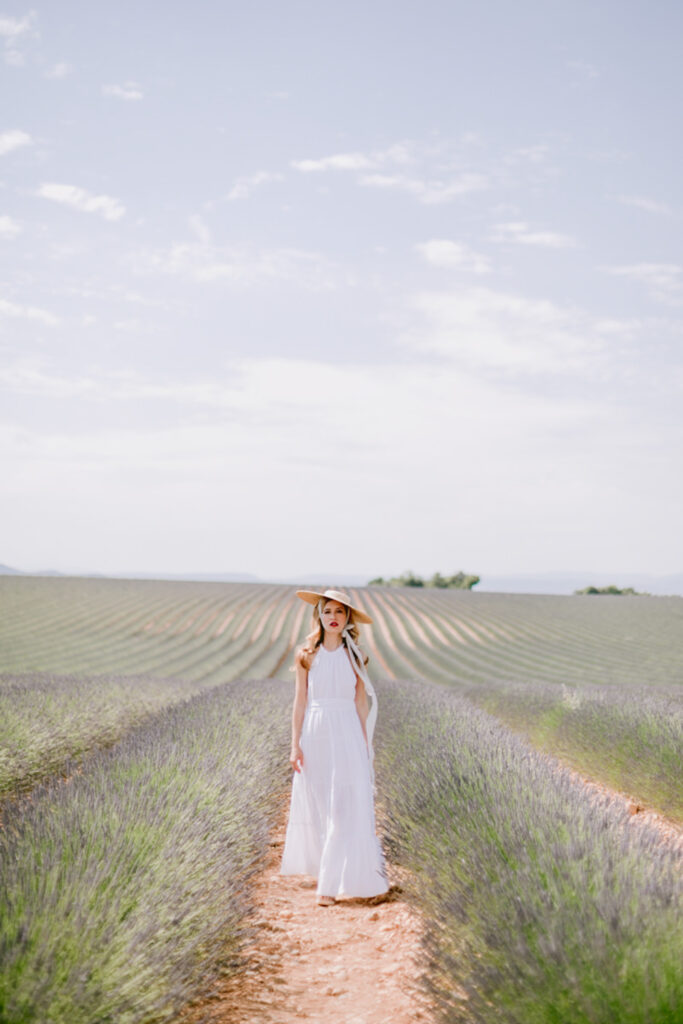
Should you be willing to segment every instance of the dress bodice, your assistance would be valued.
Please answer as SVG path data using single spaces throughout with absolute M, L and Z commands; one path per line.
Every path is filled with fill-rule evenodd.
M 355 696 L 356 676 L 348 655 L 346 648 L 343 644 L 333 651 L 329 651 L 321 644 L 318 648 L 308 673 L 308 702 L 329 698 L 353 700 Z

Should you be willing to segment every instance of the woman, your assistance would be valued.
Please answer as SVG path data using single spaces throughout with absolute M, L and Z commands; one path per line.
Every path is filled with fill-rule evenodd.
M 294 771 L 288 824 L 280 872 L 284 875 L 305 874 L 317 877 L 317 904 L 329 907 L 339 896 L 372 897 L 389 891 L 384 860 L 375 828 L 372 757 L 372 737 L 377 710 L 376 698 L 365 668 L 368 659 L 357 646 L 359 622 L 372 623 L 367 613 L 352 605 L 346 594 L 335 590 L 297 592 L 298 597 L 314 606 L 311 632 L 295 655 L 296 687 L 292 718 L 292 746 L 290 760 Z M 374 701 L 368 712 L 368 692 Z

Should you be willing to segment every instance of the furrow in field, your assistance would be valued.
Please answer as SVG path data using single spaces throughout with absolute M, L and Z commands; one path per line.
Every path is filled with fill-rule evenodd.
M 574 652 L 565 645 L 561 648 L 539 632 L 535 635 L 533 648 L 529 648 L 528 643 L 518 645 L 516 654 L 514 648 L 507 648 L 497 645 L 497 651 L 488 647 L 484 659 L 488 667 L 506 669 L 508 674 L 515 670 L 532 673 L 535 678 L 544 679 L 554 678 L 564 681 L 576 675 L 578 669 L 583 665 L 588 673 L 596 668 L 581 652 L 581 648 Z
M 413 676 L 413 665 L 404 655 L 394 640 L 383 611 L 377 600 L 377 595 L 368 591 L 359 591 L 353 590 L 352 594 L 354 598 L 368 613 L 373 620 L 373 625 L 362 627 L 366 631 L 371 631 L 372 640 L 377 653 L 381 655 L 383 663 L 388 666 L 392 676 Z M 365 631 L 364 637 L 368 635 Z
M 269 675 L 277 678 L 286 679 L 290 676 L 289 668 L 285 668 L 286 661 L 291 657 L 293 663 L 293 653 L 300 640 L 303 640 L 302 633 L 303 621 L 308 609 L 299 599 L 291 598 L 292 603 L 296 599 L 296 605 L 292 604 L 291 625 L 288 642 L 282 654 Z M 286 627 L 283 623 L 283 632 Z
M 36 580 L 37 587 L 32 590 L 37 595 L 32 609 L 27 608 L 23 619 L 21 632 L 17 631 L 10 640 L 4 629 L 4 614 L 2 618 L 3 642 L 2 646 L 6 660 L 11 654 L 15 662 L 19 662 L 23 653 L 28 663 L 25 667 L 31 667 L 32 662 L 47 657 L 54 651 L 60 651 L 73 642 L 72 637 L 80 635 L 81 623 L 85 622 L 86 628 L 95 625 L 98 613 L 98 603 L 93 600 L 86 601 L 82 590 L 74 589 L 77 583 L 86 584 L 92 581 L 69 581 L 72 585 L 64 588 L 61 580 Z M 95 593 L 101 598 L 103 592 L 100 587 Z M 48 584 L 41 589 L 39 583 Z M 106 602 L 105 607 L 110 608 L 110 602 Z
M 107 647 L 115 649 L 124 643 L 130 643 L 131 633 L 139 619 L 144 616 L 144 606 L 145 594 L 148 601 L 152 595 L 149 590 L 141 589 L 136 592 L 127 588 L 125 592 L 130 595 L 127 599 L 127 607 L 117 615 L 116 629 L 112 629 L 101 609 L 98 610 L 96 601 L 92 600 L 93 614 L 93 621 L 90 629 L 85 628 L 82 622 L 76 623 L 65 643 L 65 636 L 54 638 L 53 651 L 58 658 L 63 650 L 63 656 L 73 660 L 79 658 L 82 651 L 96 649 L 95 661 L 100 663 L 104 668 L 110 667 L 105 660 L 96 658 L 100 648 Z M 51 667 L 47 663 L 52 651 L 43 649 L 41 656 L 46 663 L 43 667 Z
M 398 644 L 402 649 L 406 647 L 410 650 L 416 651 L 417 645 L 407 631 L 401 617 L 393 606 L 391 599 L 386 594 L 377 600 L 381 605 L 387 620 L 393 628 L 392 633 L 398 635 Z
M 166 636 L 162 642 L 150 651 L 150 657 L 146 664 L 146 671 L 157 671 L 167 675 L 182 675 L 194 672 L 196 666 L 202 664 L 207 657 L 224 657 L 216 653 L 225 649 L 231 642 L 230 634 L 222 636 L 219 641 L 220 646 L 216 646 L 214 642 L 203 637 L 197 637 L 187 630 L 182 630 L 175 634 Z M 251 593 L 242 609 L 242 614 L 247 620 L 259 611 L 259 595 Z
M 561 656 L 557 653 L 545 654 L 536 646 L 530 655 L 528 648 L 520 647 L 518 654 L 497 643 L 493 646 L 481 641 L 476 656 L 452 650 L 449 656 L 435 655 L 433 659 L 439 663 L 435 675 L 442 679 L 444 673 L 474 681 L 478 678 L 483 681 L 493 675 L 508 678 L 517 674 L 523 677 L 547 681 L 554 679 L 561 683 L 571 680 L 577 672 L 576 659 Z M 413 668 L 417 669 L 421 666 L 428 675 L 433 675 L 423 658 L 419 659 L 407 652 L 403 652 Z M 440 625 L 456 639 L 456 635 L 450 622 L 439 614 L 438 619 Z M 427 598 L 428 605 L 442 611 L 442 604 L 437 598 L 433 605 Z M 386 591 L 382 596 L 386 599 Z M 459 622 L 464 618 L 460 615 Z
M 282 593 L 275 593 L 269 601 L 261 606 L 260 613 L 257 617 L 250 638 L 252 643 L 255 643 L 264 631 L 268 622 L 274 615 L 282 599 Z M 275 625 L 277 625 L 277 618 L 275 618 Z M 286 615 L 286 606 L 284 611 Z
M 150 646 L 150 637 L 138 630 L 137 626 L 140 616 L 137 607 L 132 607 L 124 619 L 120 620 L 116 630 L 103 630 L 95 629 L 90 633 L 80 630 L 78 636 L 74 638 L 65 656 L 69 662 L 67 669 L 77 668 L 90 672 L 115 668 L 121 671 L 138 671 Z M 151 644 L 152 648 L 156 648 L 157 644 L 152 639 Z
M 527 621 L 541 629 L 542 636 L 560 652 L 564 647 L 579 656 L 587 654 L 589 660 L 597 655 L 602 661 L 617 660 L 623 663 L 625 654 L 629 649 L 636 657 L 644 647 L 651 650 L 654 642 L 661 647 L 660 629 L 648 637 L 644 627 L 648 612 L 655 607 L 658 599 L 583 597 L 547 597 L 512 595 L 482 595 L 472 595 L 480 599 L 507 596 L 511 615 L 515 608 L 526 610 Z M 526 636 L 530 638 L 532 634 L 527 630 Z M 632 624 L 630 630 L 627 624 L 630 620 Z M 619 611 L 615 619 L 615 607 Z M 615 601 L 622 604 L 609 604 Z
M 417 643 L 429 648 L 435 648 L 434 637 L 441 638 L 441 643 L 446 642 L 445 637 L 437 630 L 431 628 L 431 622 L 421 609 L 411 608 L 410 604 L 402 595 L 394 595 L 394 604 L 397 613 Z
M 223 643 L 219 646 L 212 645 L 210 651 L 206 645 L 195 654 L 187 652 L 180 662 L 174 662 L 164 667 L 167 672 L 171 669 L 174 674 L 190 674 L 195 677 L 203 678 L 214 675 L 220 670 L 222 679 L 233 678 L 247 673 L 251 676 L 250 664 L 259 660 L 263 664 L 268 664 L 268 660 L 262 661 L 263 650 L 270 644 L 268 634 L 261 630 L 256 641 L 251 638 L 263 615 L 262 601 L 255 599 L 247 609 L 244 625 L 248 628 L 238 628 L 232 636 L 226 637 Z
M 165 631 L 157 638 L 153 638 L 146 634 L 139 633 L 102 638 L 94 657 L 82 668 L 92 670 L 104 664 L 108 669 L 115 665 L 117 670 L 125 672 L 146 672 L 158 675 L 182 675 L 189 665 L 198 660 L 193 657 L 192 651 L 204 646 L 206 642 L 203 637 L 195 637 L 191 631 L 184 629 L 176 631 Z M 215 603 L 222 604 L 223 600 L 219 592 L 213 590 L 209 592 Z M 180 610 L 182 618 L 187 608 L 187 601 Z M 203 614 L 207 614 L 205 606 Z
M 462 671 L 462 658 L 455 661 L 451 655 L 435 647 L 427 647 L 415 644 L 413 648 L 407 651 L 401 645 L 399 649 L 410 669 L 413 676 L 421 676 L 439 682 L 453 683 Z M 379 599 L 379 604 L 383 606 L 382 595 Z M 407 622 L 405 628 L 411 628 Z

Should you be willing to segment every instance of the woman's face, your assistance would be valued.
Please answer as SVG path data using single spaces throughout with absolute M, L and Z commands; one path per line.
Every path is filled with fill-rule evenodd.
M 324 606 L 321 617 L 321 620 L 326 633 L 340 635 L 346 624 L 348 617 L 348 612 L 344 605 L 336 601 L 329 600 Z

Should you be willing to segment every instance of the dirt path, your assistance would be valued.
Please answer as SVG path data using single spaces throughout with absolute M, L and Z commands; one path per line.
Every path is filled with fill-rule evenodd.
M 324 1024 L 427 1024 L 432 1020 L 417 981 L 422 928 L 418 916 L 402 899 L 401 879 L 396 869 L 388 865 L 391 888 L 387 896 L 369 900 L 342 900 L 330 907 L 318 907 L 315 901 L 315 880 L 298 877 L 282 877 L 278 874 L 285 829 L 285 818 L 271 843 L 266 865 L 255 884 L 256 911 L 252 919 L 254 938 L 246 953 L 251 963 L 246 970 L 218 985 L 214 992 L 187 1008 L 176 1024 L 284 1024 L 306 1021 Z

